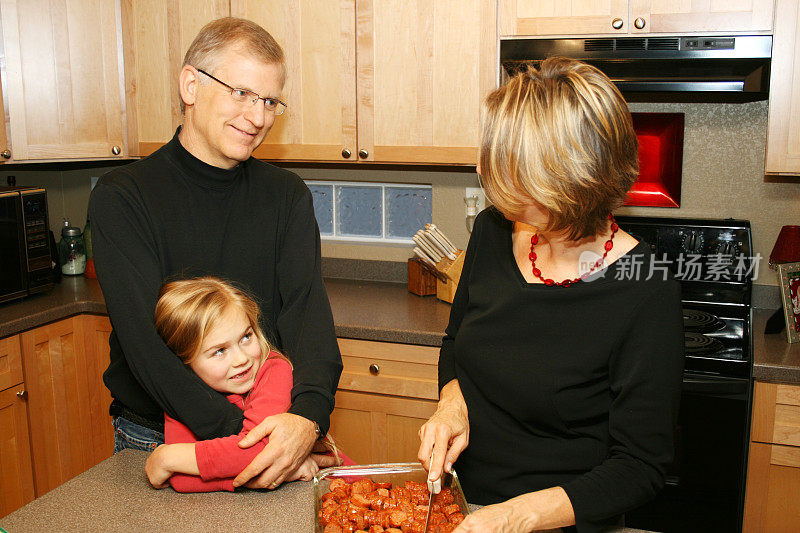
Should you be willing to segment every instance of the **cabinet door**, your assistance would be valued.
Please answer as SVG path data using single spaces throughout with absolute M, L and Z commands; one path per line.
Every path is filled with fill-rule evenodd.
M 800 448 L 792 446 L 785 446 L 753 442 L 750 446 L 748 465 L 743 529 L 743 533 L 756 533 L 793 532 L 800 531 L 800 506 L 797 502 L 800 498 Z
M 500 36 L 531 35 L 548 35 L 627 34 L 630 30 L 628 21 L 629 9 L 629 0 L 500 0 Z
M 23 382 L 22 364 L 20 350 L 20 340 L 19 335 L 16 335 L 0 339 L 0 391 Z
M 253 20 L 268 30 L 284 50 L 288 75 L 282 96 L 288 107 L 284 114 L 277 117 L 263 144 L 253 153 L 256 158 L 266 159 L 324 160 L 337 161 L 356 160 L 355 47 L 355 0 L 284 0 L 265 2 L 258 0 L 231 0 L 231 15 Z
M 775 18 L 770 86 L 768 128 L 765 169 L 766 174 L 800 175 L 800 9 L 796 0 L 777 0 Z
M 10 148 L 7 135 L 7 126 L 5 117 L 5 113 L 2 121 L 0 119 L 0 163 L 4 163 L 10 160 L 13 155 Z M 0 104 L 4 104 L 2 86 L 2 81 L 0 81 Z M 2 79 L 3 75 L 0 71 L 0 79 Z
M 0 518 L 6 515 L 34 499 L 34 486 L 28 430 L 28 417 L 23 393 L 25 385 L 21 384 L 16 386 L 0 391 L 0 447 Z
M 177 79 L 187 50 L 201 28 L 210 21 L 230 14 L 229 0 L 123 0 L 123 25 L 126 44 L 125 65 L 128 100 L 131 105 L 131 120 L 136 120 L 134 155 L 146 156 L 158 149 L 172 138 L 176 129 L 183 121 L 180 109 Z
M 421 400 L 339 390 L 336 395 L 336 407 L 331 416 L 331 433 L 342 450 L 358 464 L 367 464 L 393 462 L 416 462 L 419 445 L 418 430 L 436 410 L 437 403 L 432 400 Z
M 483 98 L 496 85 L 498 65 L 496 39 L 496 8 L 493 1 L 477 0 L 357 0 L 357 40 L 358 148 L 364 151 L 363 161 L 476 164 L 479 138 L 479 109 Z
M 736 32 L 769 31 L 773 26 L 773 10 L 774 0 L 709 0 L 701 2 L 690 0 L 631 0 L 630 29 L 634 33 Z
M 123 96 L 124 87 L 121 69 L 121 29 L 119 25 L 119 2 L 96 0 L 73 2 L 42 0 L 1 0 L 0 4 L 5 62 L 3 74 L 6 82 L 10 136 L 15 160 L 40 160 L 74 158 L 110 158 L 126 156 Z
M 110 456 L 113 451 L 113 431 L 107 411 L 111 399 L 104 393 L 101 375 L 108 362 L 108 348 L 103 346 L 110 328 L 101 318 L 78 316 L 21 333 L 24 370 L 30 408 L 30 432 L 37 496 L 41 495 Z

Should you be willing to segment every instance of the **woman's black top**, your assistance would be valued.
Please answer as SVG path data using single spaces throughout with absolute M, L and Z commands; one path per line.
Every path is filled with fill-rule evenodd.
M 467 405 L 470 424 L 470 443 L 454 465 L 469 502 L 486 505 L 545 488 L 561 486 L 571 499 L 579 531 L 591 531 L 618 519 L 621 514 L 652 499 L 663 486 L 665 469 L 672 461 L 674 420 L 678 409 L 683 365 L 683 343 L 680 286 L 651 254 L 648 245 L 641 243 L 622 257 L 585 281 L 566 288 L 527 283 L 519 270 L 512 249 L 512 224 L 492 207 L 482 212 L 475 222 L 439 360 L 439 387 L 457 378 Z

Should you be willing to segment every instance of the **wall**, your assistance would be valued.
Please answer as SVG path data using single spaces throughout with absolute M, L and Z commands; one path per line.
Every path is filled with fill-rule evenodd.
M 765 257 L 757 284 L 777 285 L 775 272 L 766 268 L 766 260 L 781 226 L 787 224 L 800 224 L 800 179 L 765 179 L 763 172 L 767 117 L 767 102 L 755 102 L 744 104 L 632 104 L 633 111 L 686 112 L 682 200 L 680 209 L 648 208 L 625 208 L 620 211 L 632 215 L 725 218 L 729 217 L 750 219 L 753 227 L 754 251 Z M 468 237 L 465 222 L 464 187 L 478 185 L 477 176 L 472 167 L 359 166 L 351 165 L 285 165 L 306 179 L 363 180 L 433 184 L 433 220 L 459 247 L 465 247 Z M 17 165 L 0 169 L 0 181 L 5 182 L 5 175 L 16 174 L 18 184 L 36 184 L 47 186 L 51 212 L 51 226 L 57 229 L 63 216 L 67 216 L 75 223 L 83 224 L 89 191 L 90 176 L 100 175 L 113 166 L 83 163 L 64 165 Z M 410 247 L 323 243 L 323 255 L 327 257 L 403 261 L 410 257 Z

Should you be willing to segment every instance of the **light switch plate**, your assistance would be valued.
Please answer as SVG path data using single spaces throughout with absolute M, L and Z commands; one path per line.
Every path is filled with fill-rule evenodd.
M 483 188 L 479 187 L 466 187 L 465 198 L 468 198 L 474 196 L 478 197 L 477 208 L 478 212 L 482 211 L 486 205 L 486 201 L 485 192 Z

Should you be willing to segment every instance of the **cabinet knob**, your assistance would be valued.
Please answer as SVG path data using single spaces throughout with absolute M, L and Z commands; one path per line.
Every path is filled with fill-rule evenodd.
M 635 28 L 638 29 L 642 29 L 646 26 L 646 22 L 644 18 L 640 17 L 639 17 L 635 19 L 634 24 Z
M 364 159 L 368 158 L 369 154 L 367 150 L 363 149 L 361 149 L 358 154 L 360 158 Z
M 26 390 L 22 390 L 16 392 L 17 397 L 23 400 L 25 400 L 27 397 L 27 392 Z
M 5 159 L 9 159 L 11 158 L 11 154 L 10 150 L 7 149 L 0 152 L 0 156 L 1 156 Z
M 348 149 L 346 148 L 342 150 L 341 154 L 343 158 L 347 158 L 346 159 L 351 157 L 351 151 Z
M 623 20 L 620 18 L 614 18 L 612 21 L 612 28 L 618 30 L 622 28 L 623 26 Z
M 121 151 L 120 147 L 115 145 L 115 146 L 112 147 L 112 151 L 111 149 L 113 155 L 118 155 L 122 152 Z
M 369 366 L 369 372 L 373 375 L 378 375 L 380 370 L 380 369 L 378 365 L 374 363 Z

